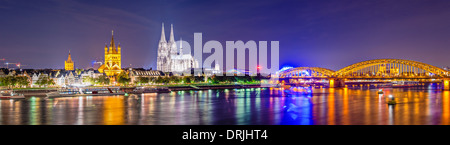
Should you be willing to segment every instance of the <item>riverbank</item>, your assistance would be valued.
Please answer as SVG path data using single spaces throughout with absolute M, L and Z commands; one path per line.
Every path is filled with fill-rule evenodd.
M 185 84 L 182 84 L 178 85 L 158 85 L 146 86 L 149 87 L 166 87 L 168 88 L 172 91 L 179 91 L 194 90 L 198 90 L 219 89 L 232 89 L 253 88 L 261 88 L 261 84 L 191 84 L 193 85 Z M 57 88 L 31 88 L 27 89 L 22 88 L 20 89 L 14 89 L 14 92 L 17 93 L 22 94 L 27 97 L 32 97 L 30 96 L 39 97 L 45 97 L 47 93 L 57 91 Z M 138 86 L 133 86 L 131 87 L 121 87 L 120 89 L 125 92 L 130 92 Z

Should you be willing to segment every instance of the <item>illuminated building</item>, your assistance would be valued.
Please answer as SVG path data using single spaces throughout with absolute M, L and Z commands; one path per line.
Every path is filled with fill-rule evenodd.
M 173 27 L 171 24 L 171 29 L 169 42 L 166 41 L 164 29 L 164 23 L 162 26 L 161 38 L 159 42 L 158 48 L 157 65 L 157 70 L 159 70 L 165 72 L 181 72 L 192 69 L 193 68 L 198 68 L 198 61 L 194 59 L 192 55 L 190 53 L 188 54 L 183 54 L 183 51 L 181 43 L 180 46 L 180 50 L 178 50 L 177 45 L 174 39 Z
M 131 69 L 127 71 L 129 72 L 128 73 L 130 78 L 133 83 L 137 81 L 139 77 L 140 78 L 150 78 L 154 77 L 165 76 L 165 75 L 162 71 L 152 70 L 135 70 Z
M 68 58 L 65 62 L 65 70 L 74 70 L 74 63 L 71 58 L 70 49 L 69 52 Z
M 98 70 L 100 73 L 104 73 L 108 76 L 113 76 L 117 75 L 122 72 L 121 65 L 121 51 L 120 42 L 116 49 L 114 41 L 114 35 L 112 30 L 112 38 L 110 43 L 109 50 L 107 44 L 105 44 L 105 49 L 104 47 L 105 53 L 105 58 L 104 56 L 105 61 L 103 65 L 98 68 Z

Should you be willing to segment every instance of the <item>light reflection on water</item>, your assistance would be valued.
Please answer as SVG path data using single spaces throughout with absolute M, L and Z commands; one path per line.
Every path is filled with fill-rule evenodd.
M 103 125 L 140 124 L 149 124 L 202 125 L 225 124 L 254 125 L 266 124 L 271 125 L 336 125 L 369 124 L 380 125 L 437 124 L 450 125 L 450 92 L 425 89 L 384 89 L 384 95 L 379 95 L 376 89 L 359 89 L 337 88 L 313 89 L 314 95 L 287 92 L 276 89 L 257 89 L 237 89 L 190 91 L 182 91 L 160 94 L 153 93 L 140 95 L 120 96 L 103 96 L 73 97 L 46 99 L 38 97 L 32 97 L 21 100 L 0 100 L 0 124 L 23 124 L 30 125 L 53 124 L 72 124 L 76 125 L 97 124 Z M 398 104 L 393 107 L 386 104 L 389 100 L 389 95 L 394 96 Z

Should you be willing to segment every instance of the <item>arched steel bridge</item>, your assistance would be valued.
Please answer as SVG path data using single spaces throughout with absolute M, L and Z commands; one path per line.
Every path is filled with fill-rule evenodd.
M 309 78 L 313 77 L 324 78 L 330 77 L 335 78 L 375 78 L 379 77 L 386 78 L 394 78 L 398 77 L 405 78 L 430 78 L 434 77 L 443 78 L 450 78 L 449 72 L 441 68 L 431 65 L 420 62 L 410 60 L 394 59 L 375 59 L 361 62 L 350 65 L 339 70 L 335 71 L 329 69 L 317 67 L 301 67 L 293 68 L 283 71 L 278 74 L 278 78 Z

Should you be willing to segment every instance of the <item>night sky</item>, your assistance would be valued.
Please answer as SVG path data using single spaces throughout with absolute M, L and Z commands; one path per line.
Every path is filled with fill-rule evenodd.
M 0 0 L 0 58 L 5 58 L 9 62 L 20 62 L 27 68 L 63 68 L 70 48 L 76 68 L 88 68 L 93 60 L 103 60 L 105 42 L 109 44 L 113 28 L 116 41 L 122 45 L 122 67 L 133 67 L 156 68 L 157 49 L 161 31 L 161 23 L 165 23 L 167 40 L 169 36 L 170 24 L 174 25 L 175 38 L 186 40 L 193 46 L 193 32 L 203 32 L 203 42 L 210 40 L 219 40 L 225 47 L 225 41 L 248 40 L 263 41 L 280 41 L 280 66 L 310 66 L 321 67 L 337 70 L 351 64 L 370 59 L 391 58 L 415 60 L 441 67 L 450 66 L 450 1 L 446 0 L 335 0 L 330 1 L 322 0 L 295 1 L 285 0 L 261 1 L 236 1 L 226 0 L 222 1 L 200 0 L 193 1 L 183 0 L 162 0 L 158 1 L 142 0 L 127 1 L 123 0 L 87 0 L 83 1 L 65 0 Z

